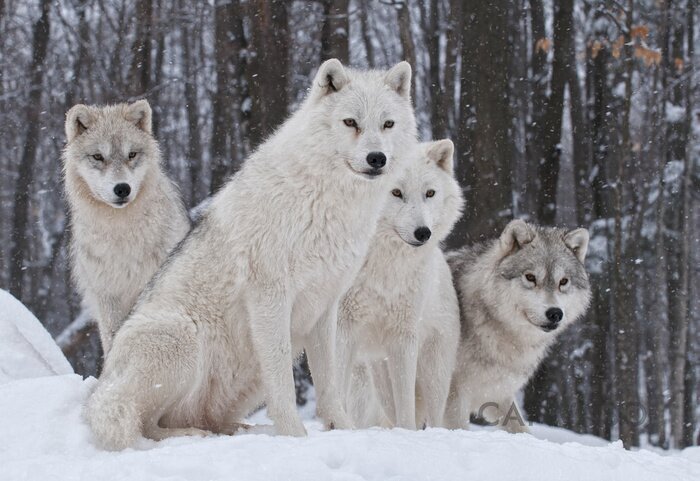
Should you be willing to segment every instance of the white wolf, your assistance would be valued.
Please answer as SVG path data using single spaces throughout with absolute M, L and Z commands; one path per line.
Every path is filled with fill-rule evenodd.
M 141 100 L 131 104 L 122 104 L 104 107 L 76 105 L 68 111 L 65 126 L 67 142 L 63 155 L 65 190 L 70 209 L 72 233 L 71 254 L 74 279 L 88 309 L 97 321 L 102 345 L 105 355 L 109 352 L 113 337 L 143 289 L 164 261 L 168 253 L 189 231 L 189 220 L 178 191 L 162 170 L 159 148 L 151 133 L 151 109 L 147 101 Z
M 234 431 L 249 412 L 265 400 L 278 435 L 305 435 L 305 429 L 296 410 L 292 361 L 305 347 L 318 395 L 318 411 L 328 427 L 351 428 L 335 378 L 335 350 L 338 302 L 361 267 L 386 198 L 386 188 L 418 141 L 410 97 L 411 67 L 403 61 L 388 71 L 357 71 L 345 68 L 334 58 L 321 65 L 308 96 L 298 111 L 246 161 L 240 172 L 219 191 L 197 225 L 157 275 L 116 337 L 101 380 L 86 407 L 86 416 L 100 444 L 113 450 L 130 446 L 141 433 L 154 439 L 175 435 Z
M 461 190 L 453 175 L 453 144 L 449 139 L 421 144 L 419 153 L 401 179 L 391 184 L 389 198 L 364 265 L 342 302 L 339 317 L 339 356 L 341 368 L 356 366 L 354 376 L 361 376 L 363 367 L 356 364 L 369 364 L 372 378 L 387 415 L 393 425 L 410 429 L 425 425 L 440 426 L 442 422 L 459 339 L 459 307 L 450 271 L 440 246 L 460 216 L 463 203 Z M 347 399 L 355 422 L 360 425 L 381 423 L 379 419 L 367 420 L 365 400 L 373 394 L 361 386 L 348 386 L 346 390 Z M 342 375 L 349 384 L 350 375 Z
M 556 336 L 585 312 L 590 301 L 589 281 L 583 264 L 587 250 L 589 235 L 586 229 L 571 230 L 539 227 L 515 219 L 507 225 L 499 239 L 449 253 L 448 258 L 460 300 L 462 335 L 446 415 L 447 428 L 468 428 L 470 414 L 478 414 L 492 422 L 502 424 L 509 432 L 525 432 L 527 428 L 514 402 L 514 396 L 534 372 Z

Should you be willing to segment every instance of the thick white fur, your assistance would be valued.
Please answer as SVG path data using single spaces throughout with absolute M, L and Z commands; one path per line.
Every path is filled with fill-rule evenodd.
M 462 191 L 452 175 L 453 144 L 449 139 L 422 144 L 405 174 L 386 191 L 389 198 L 362 270 L 342 302 L 339 317 L 339 366 L 353 369 L 341 375 L 346 381 L 346 401 L 355 423 L 361 426 L 391 423 L 396 426 L 411 429 L 424 425 L 441 426 L 459 339 L 459 307 L 450 271 L 440 246 L 460 216 L 463 204 Z M 428 227 L 433 233 L 423 245 L 413 234 L 420 227 Z M 383 407 L 383 413 L 369 401 L 376 394 Z M 431 190 L 435 192 L 431 198 L 425 195 Z
M 528 432 L 514 399 L 515 395 L 526 383 L 558 335 L 584 313 L 591 299 L 588 279 L 583 266 L 588 242 L 588 233 L 584 228 L 568 232 L 563 229 L 537 227 L 515 219 L 505 229 L 499 239 L 448 253 L 448 257 L 460 301 L 461 315 L 461 339 L 445 417 L 446 428 L 469 428 L 469 414 L 477 414 L 511 432 Z M 545 311 L 551 307 L 561 308 L 564 314 L 559 327 L 550 333 L 540 327 L 546 323 Z M 526 275 L 537 275 L 536 285 L 527 280 Z M 564 276 L 568 281 L 565 286 L 559 284 Z
M 335 58 L 322 64 L 306 100 L 294 115 L 246 161 L 240 172 L 217 193 L 201 220 L 156 277 L 116 337 L 102 378 L 86 409 L 87 418 L 100 444 L 113 450 L 131 446 L 140 434 L 156 439 L 172 435 L 236 431 L 239 422 L 264 401 L 279 435 L 305 435 L 304 427 L 296 411 L 292 360 L 305 347 L 318 396 L 318 412 L 329 427 L 347 428 L 352 426 L 343 408 L 335 377 L 335 346 L 338 302 L 361 267 L 386 198 L 387 188 L 416 144 L 415 122 L 409 97 L 410 67 L 404 61 L 388 71 L 363 72 L 346 69 Z M 388 159 L 382 175 L 368 178 L 367 153 L 381 151 Z M 344 124 L 349 118 L 356 120 L 357 129 Z M 392 129 L 383 128 L 388 120 L 396 122 Z
M 189 221 L 178 191 L 162 170 L 160 154 L 157 143 L 151 134 L 151 108 L 144 99 L 129 105 L 125 104 L 103 107 L 76 105 L 67 114 L 66 124 L 67 144 L 63 154 L 65 190 L 70 208 L 72 233 L 70 250 L 74 278 L 85 304 L 97 321 L 104 353 L 109 352 L 113 337 L 143 289 L 164 261 L 168 253 L 189 231 Z M 115 184 L 128 183 L 131 187 L 131 193 L 123 204 L 116 204 Z M 97 153 L 105 159 L 98 162 L 92 157 Z M 136 152 L 134 159 L 129 159 L 129 152 Z

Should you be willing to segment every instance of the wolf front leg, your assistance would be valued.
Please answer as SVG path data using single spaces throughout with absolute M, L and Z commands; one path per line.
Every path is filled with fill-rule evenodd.
M 291 310 L 284 291 L 268 290 L 256 290 L 248 296 L 247 303 L 250 320 L 252 340 L 260 364 L 262 383 L 265 389 L 268 414 L 273 421 L 278 435 L 305 436 L 306 431 L 296 409 L 296 398 L 292 367 L 293 363 L 291 340 Z
M 416 430 L 415 398 L 417 366 L 417 341 L 415 333 L 401 333 L 396 342 L 389 346 L 388 353 L 387 366 L 395 404 L 396 426 Z
M 346 412 L 341 401 L 340 385 L 344 385 L 344 380 L 337 380 L 338 369 L 336 357 L 336 347 L 338 301 L 331 304 L 311 330 L 306 340 L 305 347 L 310 369 L 317 395 L 317 413 L 324 421 L 327 428 L 332 429 L 352 429 L 353 425 Z M 352 371 L 350 367 L 343 369 L 344 375 L 349 375 Z

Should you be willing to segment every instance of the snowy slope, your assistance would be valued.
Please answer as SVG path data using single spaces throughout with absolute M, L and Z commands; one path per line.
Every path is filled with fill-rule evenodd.
M 0 384 L 8 382 L 12 380 L 60 374 L 73 374 L 72 368 L 50 335 L 32 313 L 10 294 L 0 289 Z
M 158 443 L 143 439 L 137 448 L 115 453 L 100 451 L 91 444 L 89 429 L 80 418 L 81 406 L 94 385 L 95 379 L 82 380 L 77 374 L 13 381 L 0 386 L 0 480 L 152 480 L 156 479 L 181 480 L 451 480 L 505 481 L 510 480 L 603 480 L 640 481 L 653 480 L 700 481 L 700 447 L 665 456 L 649 451 L 626 452 L 619 444 L 610 445 L 591 437 L 578 437 L 563 430 L 535 427 L 536 434 L 560 439 L 579 439 L 590 446 L 575 442 L 556 443 L 525 435 L 512 435 L 498 431 L 449 431 L 440 429 L 412 432 L 402 430 L 320 431 L 318 421 L 308 421 L 309 438 L 274 437 L 262 434 L 171 439 Z

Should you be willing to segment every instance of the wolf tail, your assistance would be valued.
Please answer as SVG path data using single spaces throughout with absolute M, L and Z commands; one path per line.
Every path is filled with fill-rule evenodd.
M 98 386 L 89 399 L 84 409 L 84 416 L 90 427 L 96 439 L 97 444 L 104 449 L 113 451 L 120 450 L 133 446 L 142 433 L 142 421 L 134 399 L 113 383 L 100 382 Z

